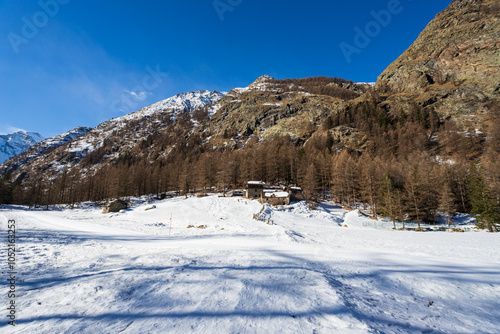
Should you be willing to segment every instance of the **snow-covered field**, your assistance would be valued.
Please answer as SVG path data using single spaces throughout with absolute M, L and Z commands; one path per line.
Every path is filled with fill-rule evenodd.
M 0 208 L 2 288 L 0 303 L 1 313 L 0 333 L 500 333 L 500 235 L 483 232 L 457 233 L 435 232 L 406 232 L 366 228 L 356 212 L 347 212 L 330 203 L 323 203 L 319 210 L 311 211 L 303 202 L 285 210 L 264 209 L 262 215 L 276 224 L 272 225 L 251 219 L 263 207 L 257 202 L 243 199 L 211 196 L 202 198 L 176 198 L 155 202 L 156 208 L 146 211 L 152 204 L 141 204 L 117 214 L 104 214 L 97 208 L 51 211 L 32 211 L 19 207 Z M 16 287 L 17 326 L 7 325 L 7 219 L 16 220 L 18 281 Z

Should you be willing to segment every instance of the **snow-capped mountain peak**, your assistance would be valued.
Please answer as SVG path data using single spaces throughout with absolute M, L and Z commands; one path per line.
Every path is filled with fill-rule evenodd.
M 193 91 L 180 94 L 176 94 L 176 95 L 161 101 L 157 102 L 138 111 L 128 114 L 117 119 L 118 120 L 131 120 L 140 118 L 161 112 L 172 112 L 172 118 L 175 119 L 178 114 L 184 112 L 188 112 L 207 105 L 214 104 L 224 97 L 228 93 L 215 91 L 202 90 L 200 91 Z
M 44 138 L 38 133 L 23 131 L 18 131 L 11 134 L 4 135 L 0 135 L 0 164 L 12 157 L 16 156 L 38 142 L 42 141 Z

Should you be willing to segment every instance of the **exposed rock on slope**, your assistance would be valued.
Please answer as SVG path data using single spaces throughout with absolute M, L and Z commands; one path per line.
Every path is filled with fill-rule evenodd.
M 217 113 L 211 117 L 204 127 L 198 129 L 205 137 L 210 137 L 209 144 L 217 146 L 222 144 L 226 147 L 244 146 L 248 140 L 253 138 L 255 142 L 277 135 L 289 135 L 295 143 L 305 142 L 330 113 L 341 110 L 344 105 L 345 99 L 319 94 L 311 94 L 297 83 L 283 84 L 267 75 L 260 77 L 246 88 L 235 88 L 216 104 Z M 343 85 L 342 83 L 337 84 L 332 82 L 323 86 L 337 85 L 339 93 L 344 93 L 354 97 L 360 96 L 369 86 L 351 83 Z M 310 80 L 314 82 L 313 78 L 301 80 Z
M 68 142 L 63 142 L 59 145 L 23 163 L 14 162 L 7 166 L 15 178 L 28 179 L 32 176 L 41 175 L 53 176 L 65 169 L 70 170 L 75 166 L 80 164 L 83 160 L 85 166 L 80 166 L 83 171 L 90 170 L 94 171 L 104 164 L 109 163 L 118 157 L 129 153 L 146 138 L 150 135 L 167 131 L 166 129 L 182 128 L 178 124 L 183 122 L 194 123 L 195 116 L 192 112 L 203 106 L 215 103 L 221 99 L 225 92 L 206 91 L 190 92 L 176 95 L 135 112 L 118 118 L 107 121 Z
M 443 117 L 454 116 L 459 123 L 480 123 L 484 114 L 499 108 L 500 94 L 500 3 L 496 0 L 455 0 L 430 23 L 411 46 L 381 74 L 376 85 L 376 90 L 391 94 L 386 102 L 390 107 L 399 109 L 413 102 L 425 108 L 433 108 Z M 469 116 L 481 116 L 475 118 Z

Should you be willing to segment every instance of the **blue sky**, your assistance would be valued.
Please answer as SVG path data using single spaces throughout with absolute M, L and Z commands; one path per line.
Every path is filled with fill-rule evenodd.
M 0 133 L 7 133 L 19 128 L 49 137 L 79 126 L 95 126 L 104 121 L 138 109 L 181 92 L 204 89 L 225 90 L 248 85 L 261 75 L 268 74 L 276 78 L 296 78 L 320 75 L 341 77 L 358 82 L 371 82 L 414 41 L 429 21 L 449 4 L 451 0 L 414 1 L 410 0 L 307 1 L 221 0 L 148 1 L 40 0 L 0 0 Z M 359 30 L 367 36 L 356 39 Z M 372 13 L 379 13 L 378 22 Z

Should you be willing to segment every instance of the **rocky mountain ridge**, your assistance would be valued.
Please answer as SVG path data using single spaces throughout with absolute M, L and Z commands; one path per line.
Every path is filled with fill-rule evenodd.
M 455 0 L 432 20 L 412 45 L 380 75 L 375 88 L 387 96 L 386 107 L 391 110 L 404 109 L 415 103 L 423 108 L 435 110 L 442 118 L 452 117 L 465 127 L 478 127 L 489 113 L 500 108 L 500 3 L 496 0 Z
M 116 122 L 124 122 L 136 119 L 140 119 L 154 115 L 156 113 L 170 113 L 172 119 L 175 119 L 179 113 L 187 112 L 195 110 L 204 106 L 212 104 L 218 101 L 225 96 L 228 92 L 223 92 L 203 90 L 201 91 L 195 91 L 179 94 L 161 101 L 157 102 L 138 111 L 123 116 L 113 121 Z
M 283 84 L 279 81 L 267 75 L 260 77 L 246 88 L 237 88 L 232 90 L 216 104 L 217 113 L 212 116 L 203 126 L 196 129 L 194 133 L 206 138 L 209 146 L 216 147 L 220 146 L 233 148 L 244 147 L 249 141 L 256 143 L 276 135 L 289 135 L 293 142 L 297 144 L 304 143 L 330 113 L 340 111 L 345 102 L 343 98 L 311 93 L 297 82 Z M 338 84 L 340 92 L 346 92 L 358 97 L 368 87 L 351 83 L 348 89 Z M 323 86 L 333 84 L 329 83 Z

